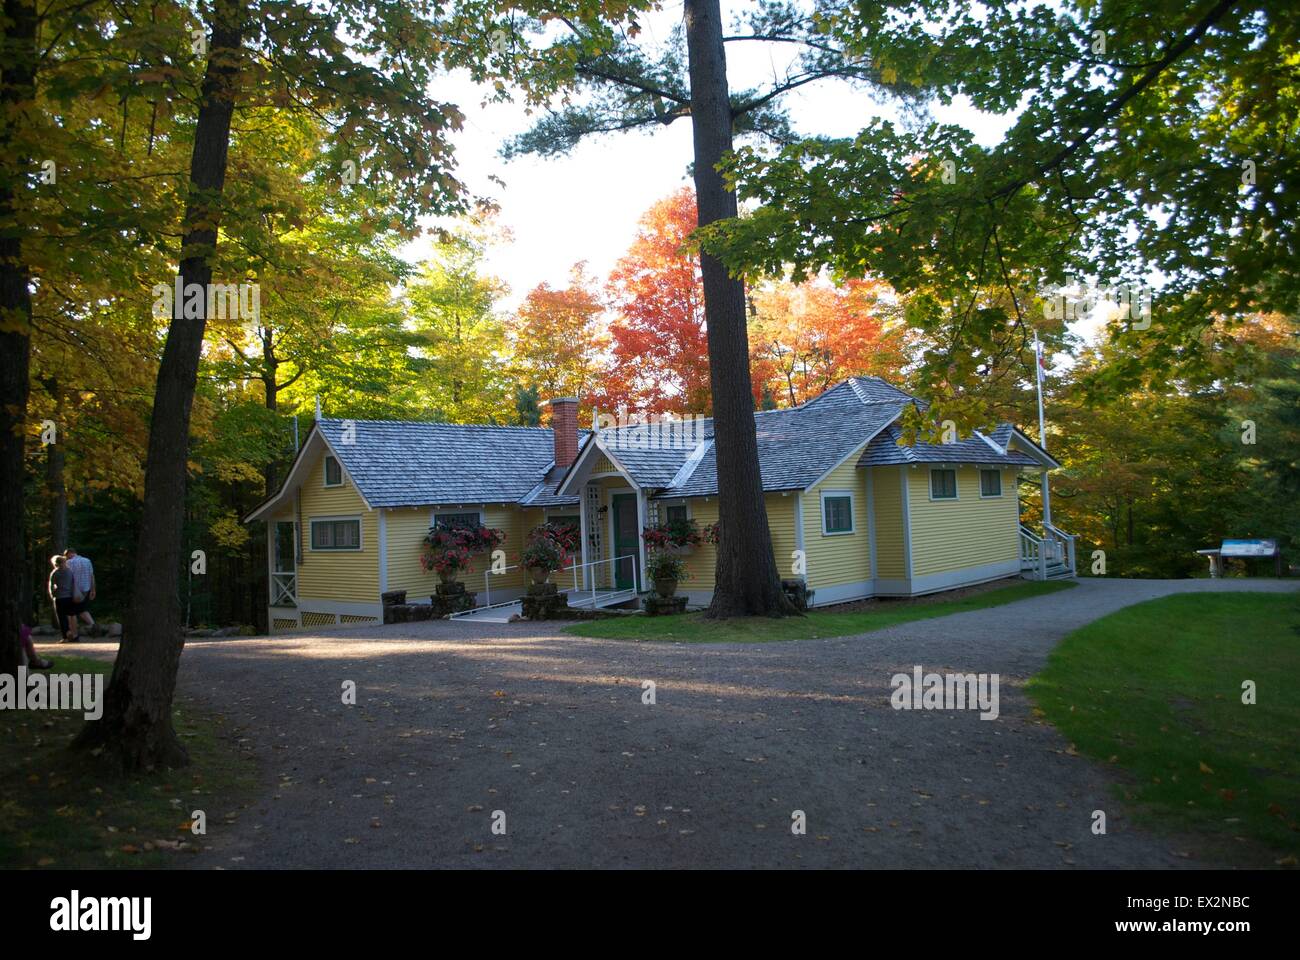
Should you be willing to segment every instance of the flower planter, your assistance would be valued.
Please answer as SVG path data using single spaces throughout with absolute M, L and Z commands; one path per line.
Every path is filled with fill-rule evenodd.
M 666 599 L 672 597 L 677 589 L 678 581 L 674 579 L 663 578 L 654 580 L 654 585 L 656 593 L 661 597 Z
M 533 583 L 539 585 L 547 582 L 551 572 L 549 569 L 542 567 L 529 567 L 528 571 Z
M 441 571 L 439 574 L 440 582 L 443 584 L 450 584 L 456 582 L 457 578 L 457 571 Z

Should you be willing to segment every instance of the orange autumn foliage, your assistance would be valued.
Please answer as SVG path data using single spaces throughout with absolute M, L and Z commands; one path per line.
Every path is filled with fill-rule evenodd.
M 626 255 L 613 267 L 606 289 L 615 315 L 610 327 L 611 343 L 609 363 L 595 402 L 600 409 L 614 411 L 623 408 L 640 412 L 708 413 L 711 404 L 703 293 L 698 255 L 684 247 L 697 222 L 695 198 L 691 188 L 684 188 L 653 205 L 641 219 L 638 232 Z

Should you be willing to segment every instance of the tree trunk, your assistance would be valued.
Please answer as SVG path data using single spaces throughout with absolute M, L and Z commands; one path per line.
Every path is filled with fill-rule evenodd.
M 25 602 L 22 594 L 26 559 L 23 498 L 26 415 L 29 390 L 30 340 L 32 309 L 29 270 L 23 257 L 19 196 L 30 173 L 32 160 L 16 131 L 24 122 L 24 112 L 34 109 L 37 19 L 34 0 L 4 0 L 4 20 L 0 37 L 0 161 L 5 167 L 0 172 L 0 674 L 16 675 L 19 659 L 18 635 Z
M 713 598 L 707 616 L 786 615 L 794 610 L 781 589 L 767 519 L 758 461 L 743 282 L 729 276 L 723 264 L 713 256 L 701 254 L 713 410 L 720 528 Z M 715 167 L 732 148 L 732 113 L 729 99 L 719 0 L 685 0 L 685 14 L 690 74 L 695 184 L 700 226 L 737 215 L 737 203 Z
M 186 496 L 190 416 L 206 321 L 206 295 L 201 319 L 183 319 L 183 298 L 177 298 L 158 374 L 149 440 L 142 523 L 136 556 L 132 600 L 123 639 L 106 694 L 103 717 L 84 726 L 75 746 L 102 747 L 130 771 L 188 764 L 188 755 L 172 727 L 172 702 L 183 641 L 179 592 Z M 183 290 L 196 283 L 205 292 L 212 279 L 245 14 L 242 0 L 218 0 L 214 13 L 207 64 L 195 130 L 179 275 Z

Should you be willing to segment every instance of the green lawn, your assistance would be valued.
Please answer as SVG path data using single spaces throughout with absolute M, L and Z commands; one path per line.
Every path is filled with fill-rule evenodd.
M 1019 583 L 951 600 L 883 602 L 867 611 L 843 612 L 813 611 L 802 617 L 774 618 L 759 617 L 712 621 L 697 613 L 671 617 L 630 616 L 582 623 L 568 628 L 565 632 L 581 636 L 620 639 L 684 642 L 763 642 L 823 638 L 859 634 L 902 623 L 971 610 L 993 607 L 1075 586 L 1070 580 Z
M 187 826 L 192 810 L 205 810 L 209 832 L 237 807 L 237 801 L 250 795 L 255 781 L 253 762 L 243 757 L 223 729 L 224 719 L 196 713 L 187 703 L 178 703 L 174 716 L 176 728 L 190 752 L 191 765 L 186 769 L 130 778 L 105 769 L 94 758 L 70 753 L 66 746 L 83 724 L 83 714 L 73 711 L 0 711 L 0 867 L 84 868 L 89 867 L 141 867 L 175 865 L 203 844 L 205 838 L 193 836 Z M 108 672 L 111 665 L 97 660 L 55 655 L 55 670 L 60 673 Z
M 1085 755 L 1114 765 L 1126 774 L 1120 792 L 1140 819 L 1205 837 L 1231 861 L 1295 864 L 1300 845 L 1300 599 L 1294 594 L 1246 593 L 1178 595 L 1126 608 L 1070 634 L 1050 656 L 1047 668 L 1028 685 L 1043 714 Z M 1243 705 L 1242 684 L 1254 680 L 1257 704 Z

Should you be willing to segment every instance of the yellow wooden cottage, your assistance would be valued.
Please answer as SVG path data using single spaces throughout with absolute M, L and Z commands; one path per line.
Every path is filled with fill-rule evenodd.
M 479 523 L 504 530 L 508 570 L 493 573 L 484 557 L 464 579 L 482 607 L 513 603 L 524 591 L 527 577 L 516 561 L 528 530 L 545 521 L 568 521 L 580 527 L 582 550 L 571 567 L 553 577 L 575 606 L 632 602 L 648 588 L 643 527 L 684 518 L 703 526 L 718 521 L 718 493 L 711 420 L 579 431 L 576 398 L 552 400 L 552 429 L 320 419 L 307 437 L 281 489 L 245 519 L 268 524 L 271 629 L 383 621 L 382 594 L 405 589 L 410 603 L 428 599 L 438 578 L 420 565 L 421 541 L 434 524 Z M 755 413 L 761 473 L 776 562 L 784 579 L 803 579 L 817 607 L 872 596 L 913 596 L 1020 574 L 1034 579 L 1074 575 L 1074 539 L 1051 526 L 1036 532 L 1021 525 L 1017 489 L 1022 472 L 1044 475 L 1060 464 L 1009 423 L 949 444 L 902 446 L 897 422 L 914 398 L 878 378 L 853 378 L 796 408 Z M 707 542 L 686 556 L 688 576 L 679 589 L 696 606 L 711 598 L 715 554 Z

